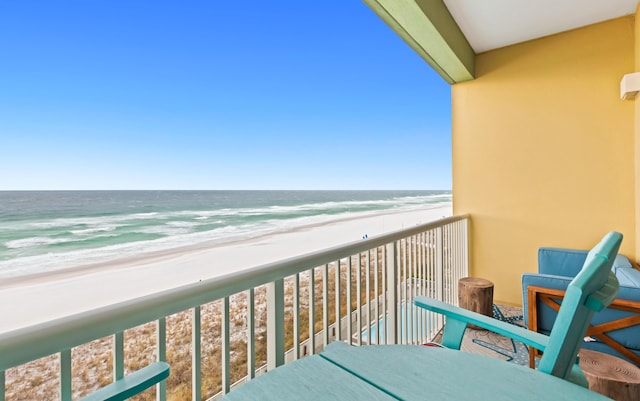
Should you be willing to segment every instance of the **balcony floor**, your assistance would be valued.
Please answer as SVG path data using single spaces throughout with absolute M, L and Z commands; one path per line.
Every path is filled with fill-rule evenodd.
M 520 364 L 526 366 L 529 364 L 529 357 L 528 348 L 522 343 L 488 331 L 468 328 L 463 339 L 461 350 L 485 355 Z M 502 305 L 494 305 L 494 317 L 517 325 L 524 326 L 521 308 L 517 307 Z

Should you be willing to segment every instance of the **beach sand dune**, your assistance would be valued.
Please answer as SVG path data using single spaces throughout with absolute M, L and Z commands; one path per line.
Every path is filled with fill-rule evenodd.
M 451 205 L 441 207 L 403 212 L 379 214 L 303 227 L 293 230 L 222 245 L 209 246 L 201 244 L 189 247 L 90 266 L 85 266 L 27 276 L 0 279 L 0 304 L 12 306 L 3 310 L 3 317 L 0 321 L 0 332 L 7 331 L 161 291 L 216 277 L 232 272 L 328 248 L 369 237 L 429 222 L 451 215 Z

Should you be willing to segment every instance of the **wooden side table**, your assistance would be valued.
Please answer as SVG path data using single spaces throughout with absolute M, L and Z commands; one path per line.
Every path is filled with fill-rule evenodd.
M 465 309 L 473 311 L 491 317 L 493 316 L 493 296 L 494 284 L 488 279 L 473 277 L 460 278 L 458 284 L 458 298 L 459 306 Z M 474 325 L 470 325 L 467 327 L 474 329 L 480 329 Z
M 640 400 L 640 368 L 620 358 L 607 354 L 591 350 L 581 349 L 579 353 L 580 361 L 579 365 L 583 371 L 589 383 L 589 389 L 618 401 L 635 401 Z

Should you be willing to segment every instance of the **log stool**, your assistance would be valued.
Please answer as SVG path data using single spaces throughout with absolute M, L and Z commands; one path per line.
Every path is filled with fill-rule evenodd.
M 486 279 L 473 277 L 460 278 L 458 284 L 458 298 L 459 306 L 465 309 L 473 311 L 491 317 L 493 316 L 493 294 L 494 284 L 490 281 Z M 476 329 L 482 329 L 474 325 L 468 325 L 469 328 Z
M 640 400 L 640 368 L 620 358 L 615 357 L 611 355 L 591 350 L 581 349 L 579 353 L 580 360 L 579 364 L 589 383 L 589 389 L 618 401 L 635 401 Z

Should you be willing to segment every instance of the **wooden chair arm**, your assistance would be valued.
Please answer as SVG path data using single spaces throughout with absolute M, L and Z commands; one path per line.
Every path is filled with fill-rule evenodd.
M 495 319 L 427 297 L 419 296 L 414 299 L 414 304 L 419 307 L 445 315 L 447 318 L 442 344 L 450 348 L 459 349 L 461 344 L 465 329 L 468 324 L 472 324 L 521 342 L 525 344 L 542 350 L 546 349 L 549 337 L 543 334 L 531 331 L 521 327 Z

